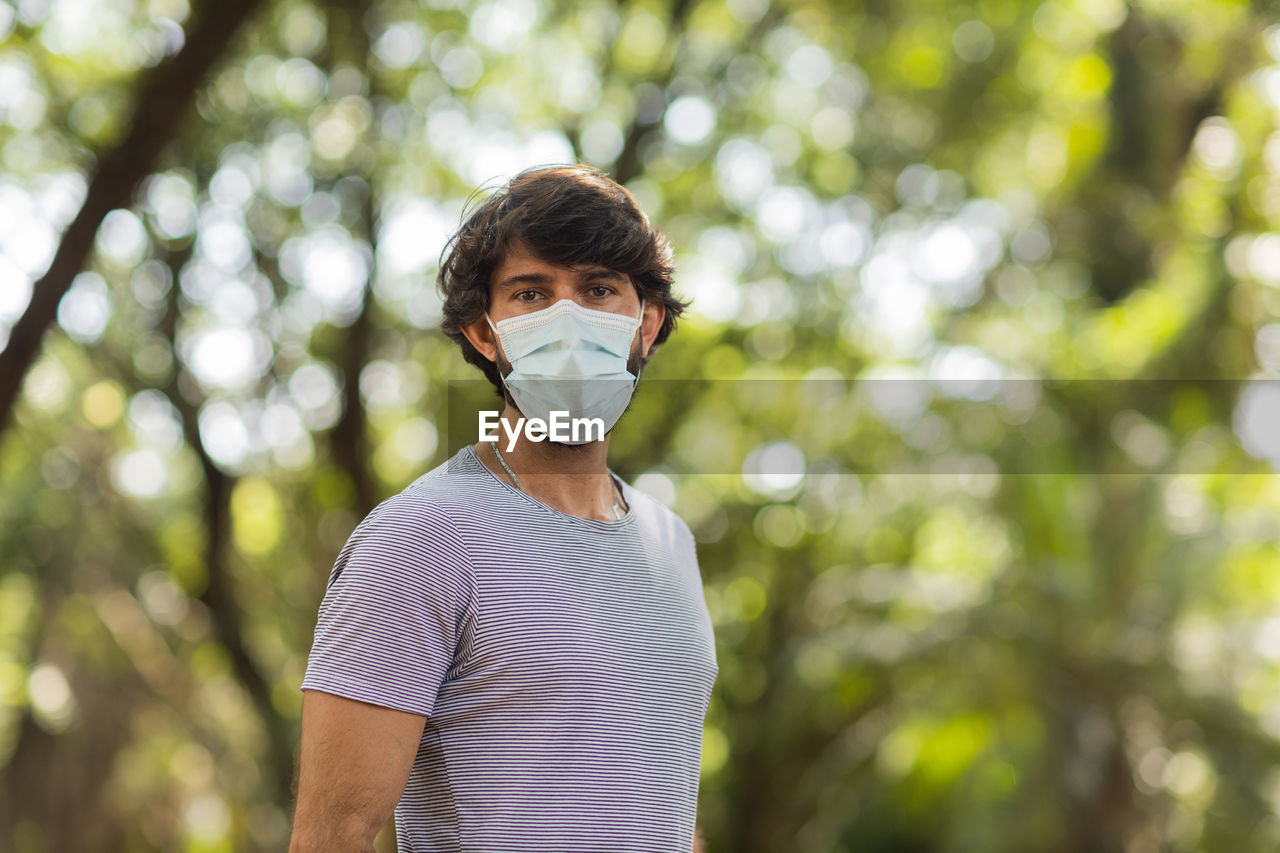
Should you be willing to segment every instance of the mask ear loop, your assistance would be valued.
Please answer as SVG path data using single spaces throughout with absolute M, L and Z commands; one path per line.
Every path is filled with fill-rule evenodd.
M 640 303 L 640 311 L 637 320 L 637 325 L 636 332 L 640 339 L 641 350 L 641 354 L 640 358 L 642 363 L 644 358 L 643 349 L 643 325 L 645 301 L 641 296 Z M 632 393 L 634 394 L 635 390 L 638 386 L 639 378 L 643 369 L 642 364 L 637 366 L 637 371 L 633 382 Z
M 642 296 L 640 302 L 640 308 L 639 315 L 637 318 L 637 332 L 641 337 L 641 343 L 643 346 L 643 338 L 642 331 L 644 316 L 645 302 Z
M 498 373 L 503 386 L 504 396 L 514 399 L 500 365 L 497 359 L 500 349 L 500 335 L 494 324 L 486 311 L 484 316 L 494 335 L 495 353 L 495 368 Z
M 483 315 L 492 331 L 494 339 L 495 355 L 496 356 L 500 347 L 501 340 L 499 332 L 486 311 Z

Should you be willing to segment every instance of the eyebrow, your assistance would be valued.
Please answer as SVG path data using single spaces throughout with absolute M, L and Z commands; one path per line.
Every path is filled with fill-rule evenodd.
M 497 290 L 507 290 L 522 284 L 543 284 L 549 281 L 551 277 L 545 273 L 535 272 L 513 274 L 505 278 L 496 285 Z M 608 279 L 623 282 L 628 280 L 627 276 L 613 269 L 602 266 L 592 266 L 576 271 L 576 276 L 580 281 L 594 279 Z

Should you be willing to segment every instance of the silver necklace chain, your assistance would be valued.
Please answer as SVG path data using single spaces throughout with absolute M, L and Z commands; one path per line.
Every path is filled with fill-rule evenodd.
M 493 442 L 492 446 L 496 457 L 505 472 L 510 476 L 516 487 L 527 495 L 528 491 L 514 472 L 509 466 L 497 446 L 497 442 Z M 620 489 L 610 476 L 610 481 L 613 486 L 614 497 L 612 509 L 616 520 L 621 520 L 625 515 L 625 510 L 621 500 Z

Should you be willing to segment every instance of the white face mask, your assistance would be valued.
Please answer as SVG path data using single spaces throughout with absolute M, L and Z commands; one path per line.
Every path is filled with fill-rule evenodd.
M 502 380 L 523 416 L 550 422 L 550 411 L 567 411 L 570 418 L 601 418 L 606 434 L 618 421 L 634 392 L 638 376 L 627 369 L 633 343 L 643 315 L 643 300 L 638 318 L 584 308 L 571 300 L 562 299 L 545 309 L 499 321 L 496 325 L 485 315 L 501 344 L 503 353 L 514 369 Z

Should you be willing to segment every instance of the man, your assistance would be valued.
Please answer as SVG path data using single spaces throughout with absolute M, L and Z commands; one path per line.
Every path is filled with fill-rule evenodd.
M 474 211 L 451 242 L 438 279 L 444 299 L 442 328 L 494 384 L 505 401 L 498 441 L 479 440 L 377 507 L 352 533 L 331 573 L 305 675 L 298 791 L 291 851 L 367 851 L 393 809 L 400 851 L 682 853 L 694 845 L 702 724 L 718 668 L 690 530 L 672 512 L 607 471 L 608 431 L 623 413 L 648 356 L 670 334 L 684 305 L 672 295 L 670 250 L 627 191 L 596 170 L 580 166 L 527 170 Z M 543 418 L 558 411 L 598 423 L 595 435 L 551 441 L 515 429 L 522 419 Z

